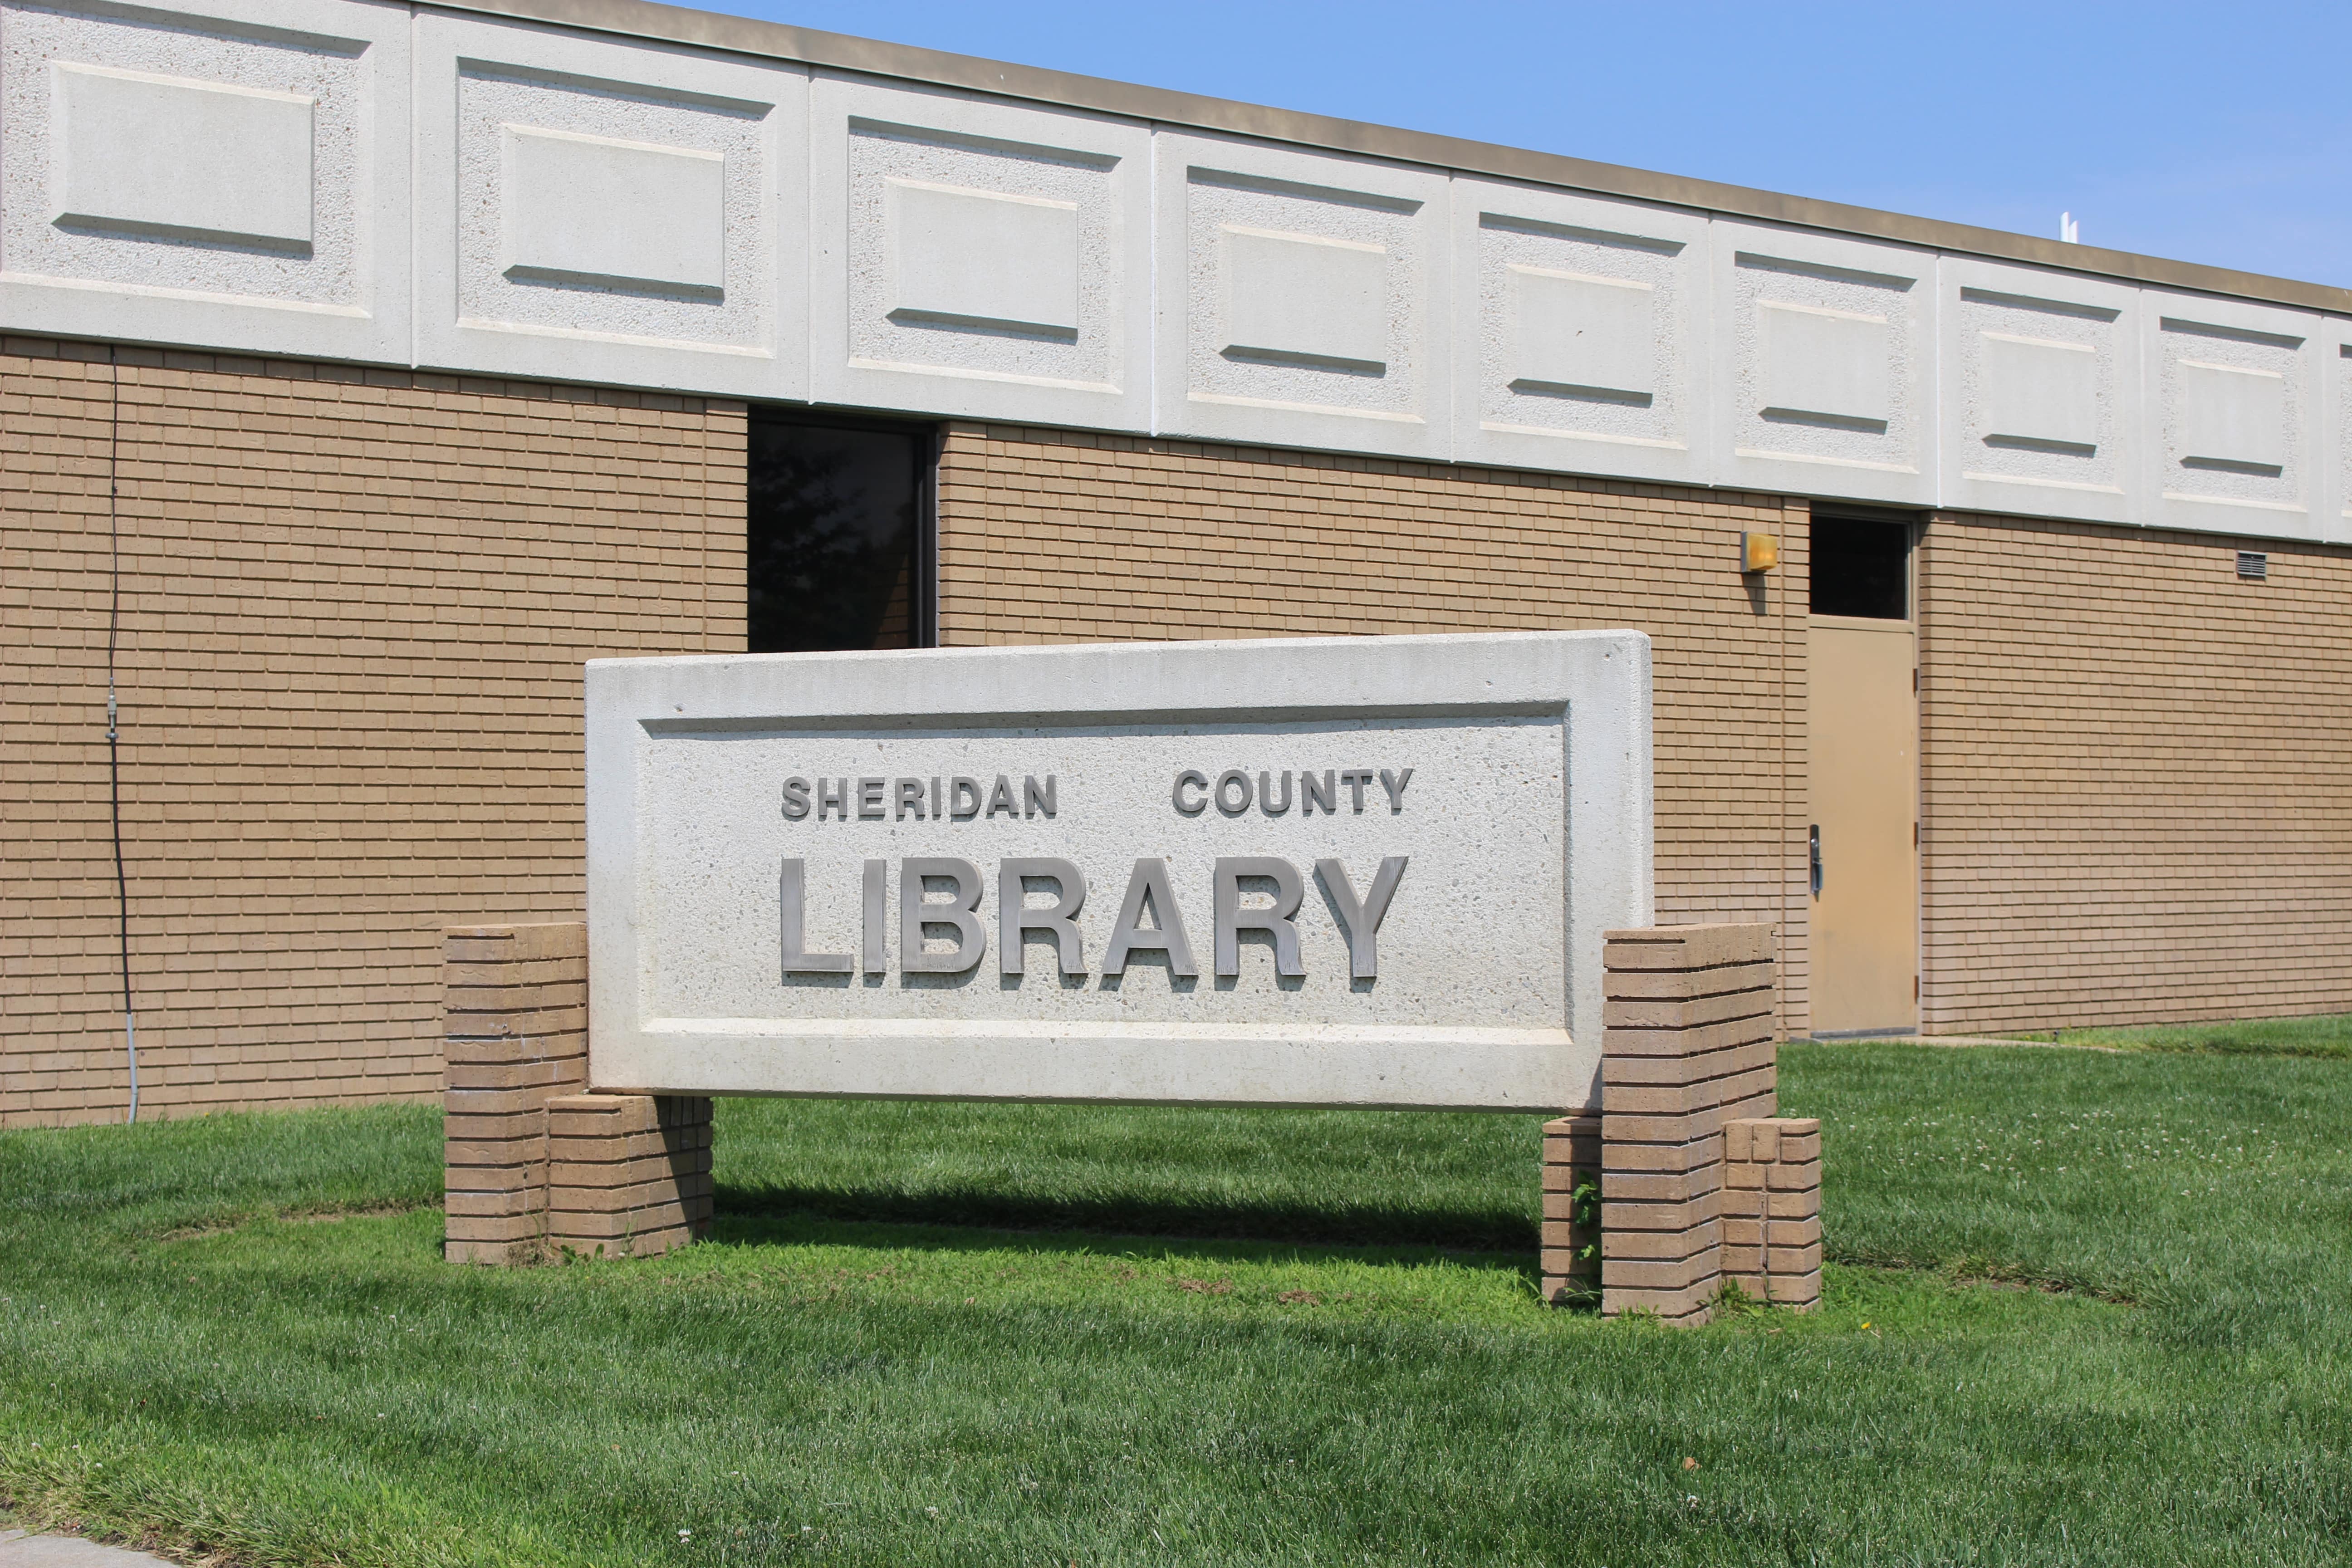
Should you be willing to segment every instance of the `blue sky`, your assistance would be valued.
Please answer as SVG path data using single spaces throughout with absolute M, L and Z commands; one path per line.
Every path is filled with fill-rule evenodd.
M 2352 57 L 2352 4 L 1393 4 L 1387 0 L 1188 0 L 1152 5 L 1026 0 L 982 5 L 935 0 L 723 0 L 706 8 L 1210 95 L 1417 129 L 2055 237 L 2060 211 L 2072 209 L 2086 243 L 2326 283 L 2352 286 L 2352 96 L 2341 78 Z

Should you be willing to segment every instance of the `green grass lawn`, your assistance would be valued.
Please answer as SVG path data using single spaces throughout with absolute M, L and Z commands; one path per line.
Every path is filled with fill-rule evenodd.
M 2352 1554 L 2352 1063 L 2295 1057 L 1798 1046 L 1784 1053 L 1784 1107 L 1825 1120 L 1828 1304 L 1816 1317 L 1753 1310 L 1686 1331 L 1544 1308 L 1533 1293 L 1537 1122 L 1516 1117 L 722 1102 L 717 1237 L 664 1260 L 500 1270 L 438 1263 L 438 1116 L 398 1109 L 0 1134 L 0 1500 L 21 1520 L 200 1546 L 250 1563 L 2340 1563 Z
M 2325 1015 L 2183 1025 L 2046 1030 L 2016 1037 L 2063 1044 L 2134 1049 L 2352 1058 L 2352 1015 Z

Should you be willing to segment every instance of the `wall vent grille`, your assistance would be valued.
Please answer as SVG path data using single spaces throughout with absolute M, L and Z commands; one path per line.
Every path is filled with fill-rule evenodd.
M 2236 575 L 2241 579 L 2252 581 L 2265 581 L 2267 577 L 2267 553 L 2242 551 L 2236 553 Z

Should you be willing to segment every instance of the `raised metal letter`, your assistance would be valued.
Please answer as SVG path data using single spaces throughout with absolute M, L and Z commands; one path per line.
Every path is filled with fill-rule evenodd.
M 977 780 L 969 776 L 956 776 L 951 779 L 950 790 L 950 815 L 952 820 L 968 820 L 979 815 L 983 802 L 983 793 Z
M 1318 809 L 1327 815 L 1336 814 L 1336 775 L 1334 771 L 1326 769 L 1319 779 L 1312 772 L 1303 772 L 1299 774 L 1302 800 L 1302 816 L 1309 816 Z
M 1024 817 L 1034 817 L 1041 812 L 1048 818 L 1054 818 L 1056 811 L 1056 775 L 1047 774 L 1041 787 L 1035 775 L 1026 775 L 1024 779 Z
M 919 778 L 901 777 L 896 780 L 893 790 L 895 804 L 895 820 L 905 820 L 910 814 L 919 821 L 925 817 L 922 781 Z
M 1165 860 L 1158 858 L 1138 858 L 1102 961 L 1103 974 L 1122 974 L 1133 950 L 1161 951 L 1167 954 L 1171 977 L 1195 978 L 1198 972 L 1169 880 Z M 1156 928 L 1145 928 L 1139 923 L 1148 899 L 1158 924 Z
M 988 801 L 986 816 L 991 819 L 1001 811 L 1017 819 L 1019 813 L 1008 775 L 997 775 Z
M 784 782 L 782 794 L 782 815 L 786 820 L 800 821 L 806 817 L 810 809 L 810 783 L 805 777 L 793 776 Z
M 863 880 L 862 969 L 867 974 L 887 973 L 887 860 L 870 858 L 863 862 Z
M 1304 882 L 1296 867 L 1285 859 L 1264 857 L 1219 858 L 1215 862 L 1213 879 L 1214 952 L 1215 973 L 1223 977 L 1239 974 L 1238 931 L 1244 929 L 1266 931 L 1274 937 L 1276 971 L 1281 976 L 1298 976 L 1304 973 L 1294 917 L 1303 899 Z M 1244 877 L 1270 879 L 1276 884 L 1276 900 L 1272 907 L 1244 909 L 1240 905 L 1238 881 Z
M 984 953 L 986 940 L 983 924 L 974 913 L 985 889 L 978 867 L 964 858 L 908 857 L 901 862 L 901 912 L 900 966 L 902 973 L 959 973 L 976 968 Z M 957 948 L 946 952 L 926 952 L 924 938 L 926 926 L 952 926 L 957 931 Z M 924 879 L 951 879 L 956 887 L 948 902 L 925 901 Z
M 1024 943 L 1029 931 L 1045 931 L 1055 941 L 1059 971 L 1066 974 L 1085 974 L 1082 938 L 1074 918 L 1083 907 L 1087 890 L 1083 876 L 1075 863 L 1057 858 L 1004 858 L 999 868 L 1000 911 L 998 943 L 1001 974 L 1020 976 L 1024 971 Z M 1058 900 L 1051 908 L 1030 908 L 1025 901 L 1024 879 L 1052 879 L 1059 885 Z
M 886 815 L 884 797 L 888 780 L 881 777 L 861 777 L 858 781 L 858 801 L 857 816 L 862 819 L 882 819 Z
M 1206 776 L 1197 770 L 1187 769 L 1178 774 L 1171 789 L 1171 804 L 1179 813 L 1188 816 L 1197 816 L 1204 809 L 1207 803 L 1205 793 L 1208 782 Z M 1202 798 L 1188 805 L 1183 795 L 1188 784 L 1203 792 Z
M 849 817 L 849 782 L 845 777 L 835 781 L 817 780 L 817 820 L 823 822 L 829 811 L 837 813 L 844 821 Z
M 1351 770 L 1340 772 L 1339 780 L 1351 790 L 1354 814 L 1362 814 L 1364 807 L 1364 787 L 1374 780 L 1375 773 L 1370 770 Z
M 1402 796 L 1415 770 L 1407 766 L 1397 773 L 1384 768 L 1380 773 L 1381 783 L 1387 793 L 1392 815 L 1402 812 Z
M 782 973 L 849 973 L 853 962 L 848 954 L 814 954 L 806 952 L 804 942 L 805 866 L 802 858 L 783 858 L 780 877 L 780 936 Z
M 1270 817 L 1286 814 L 1293 803 L 1292 773 L 1286 770 L 1281 774 L 1282 791 L 1280 805 L 1276 805 L 1271 784 L 1271 774 L 1265 771 L 1261 771 L 1258 776 L 1258 796 L 1262 811 Z
M 1377 966 L 1376 933 L 1410 858 L 1395 855 L 1383 859 L 1365 897 L 1360 902 L 1343 865 L 1337 858 L 1318 860 L 1317 870 L 1340 917 L 1349 946 L 1352 978 L 1376 979 Z
M 1252 801 L 1252 787 L 1246 772 L 1230 768 L 1219 775 L 1212 795 L 1221 813 L 1229 816 L 1237 816 L 1246 811 Z M 1228 785 L 1238 785 L 1239 798 L 1236 803 L 1228 804 Z

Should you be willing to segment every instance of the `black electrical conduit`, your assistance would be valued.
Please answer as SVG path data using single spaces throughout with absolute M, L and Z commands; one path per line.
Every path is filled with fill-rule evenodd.
M 117 889 L 119 949 L 129 1082 L 129 1097 L 126 1124 L 135 1123 L 139 1099 L 138 1066 L 128 929 L 127 879 L 124 863 L 116 672 L 119 642 L 121 583 L 119 499 L 120 372 L 117 348 L 110 344 L 110 410 L 108 464 L 110 544 L 109 630 L 107 652 L 107 741 L 109 748 L 110 797 L 113 858 Z

